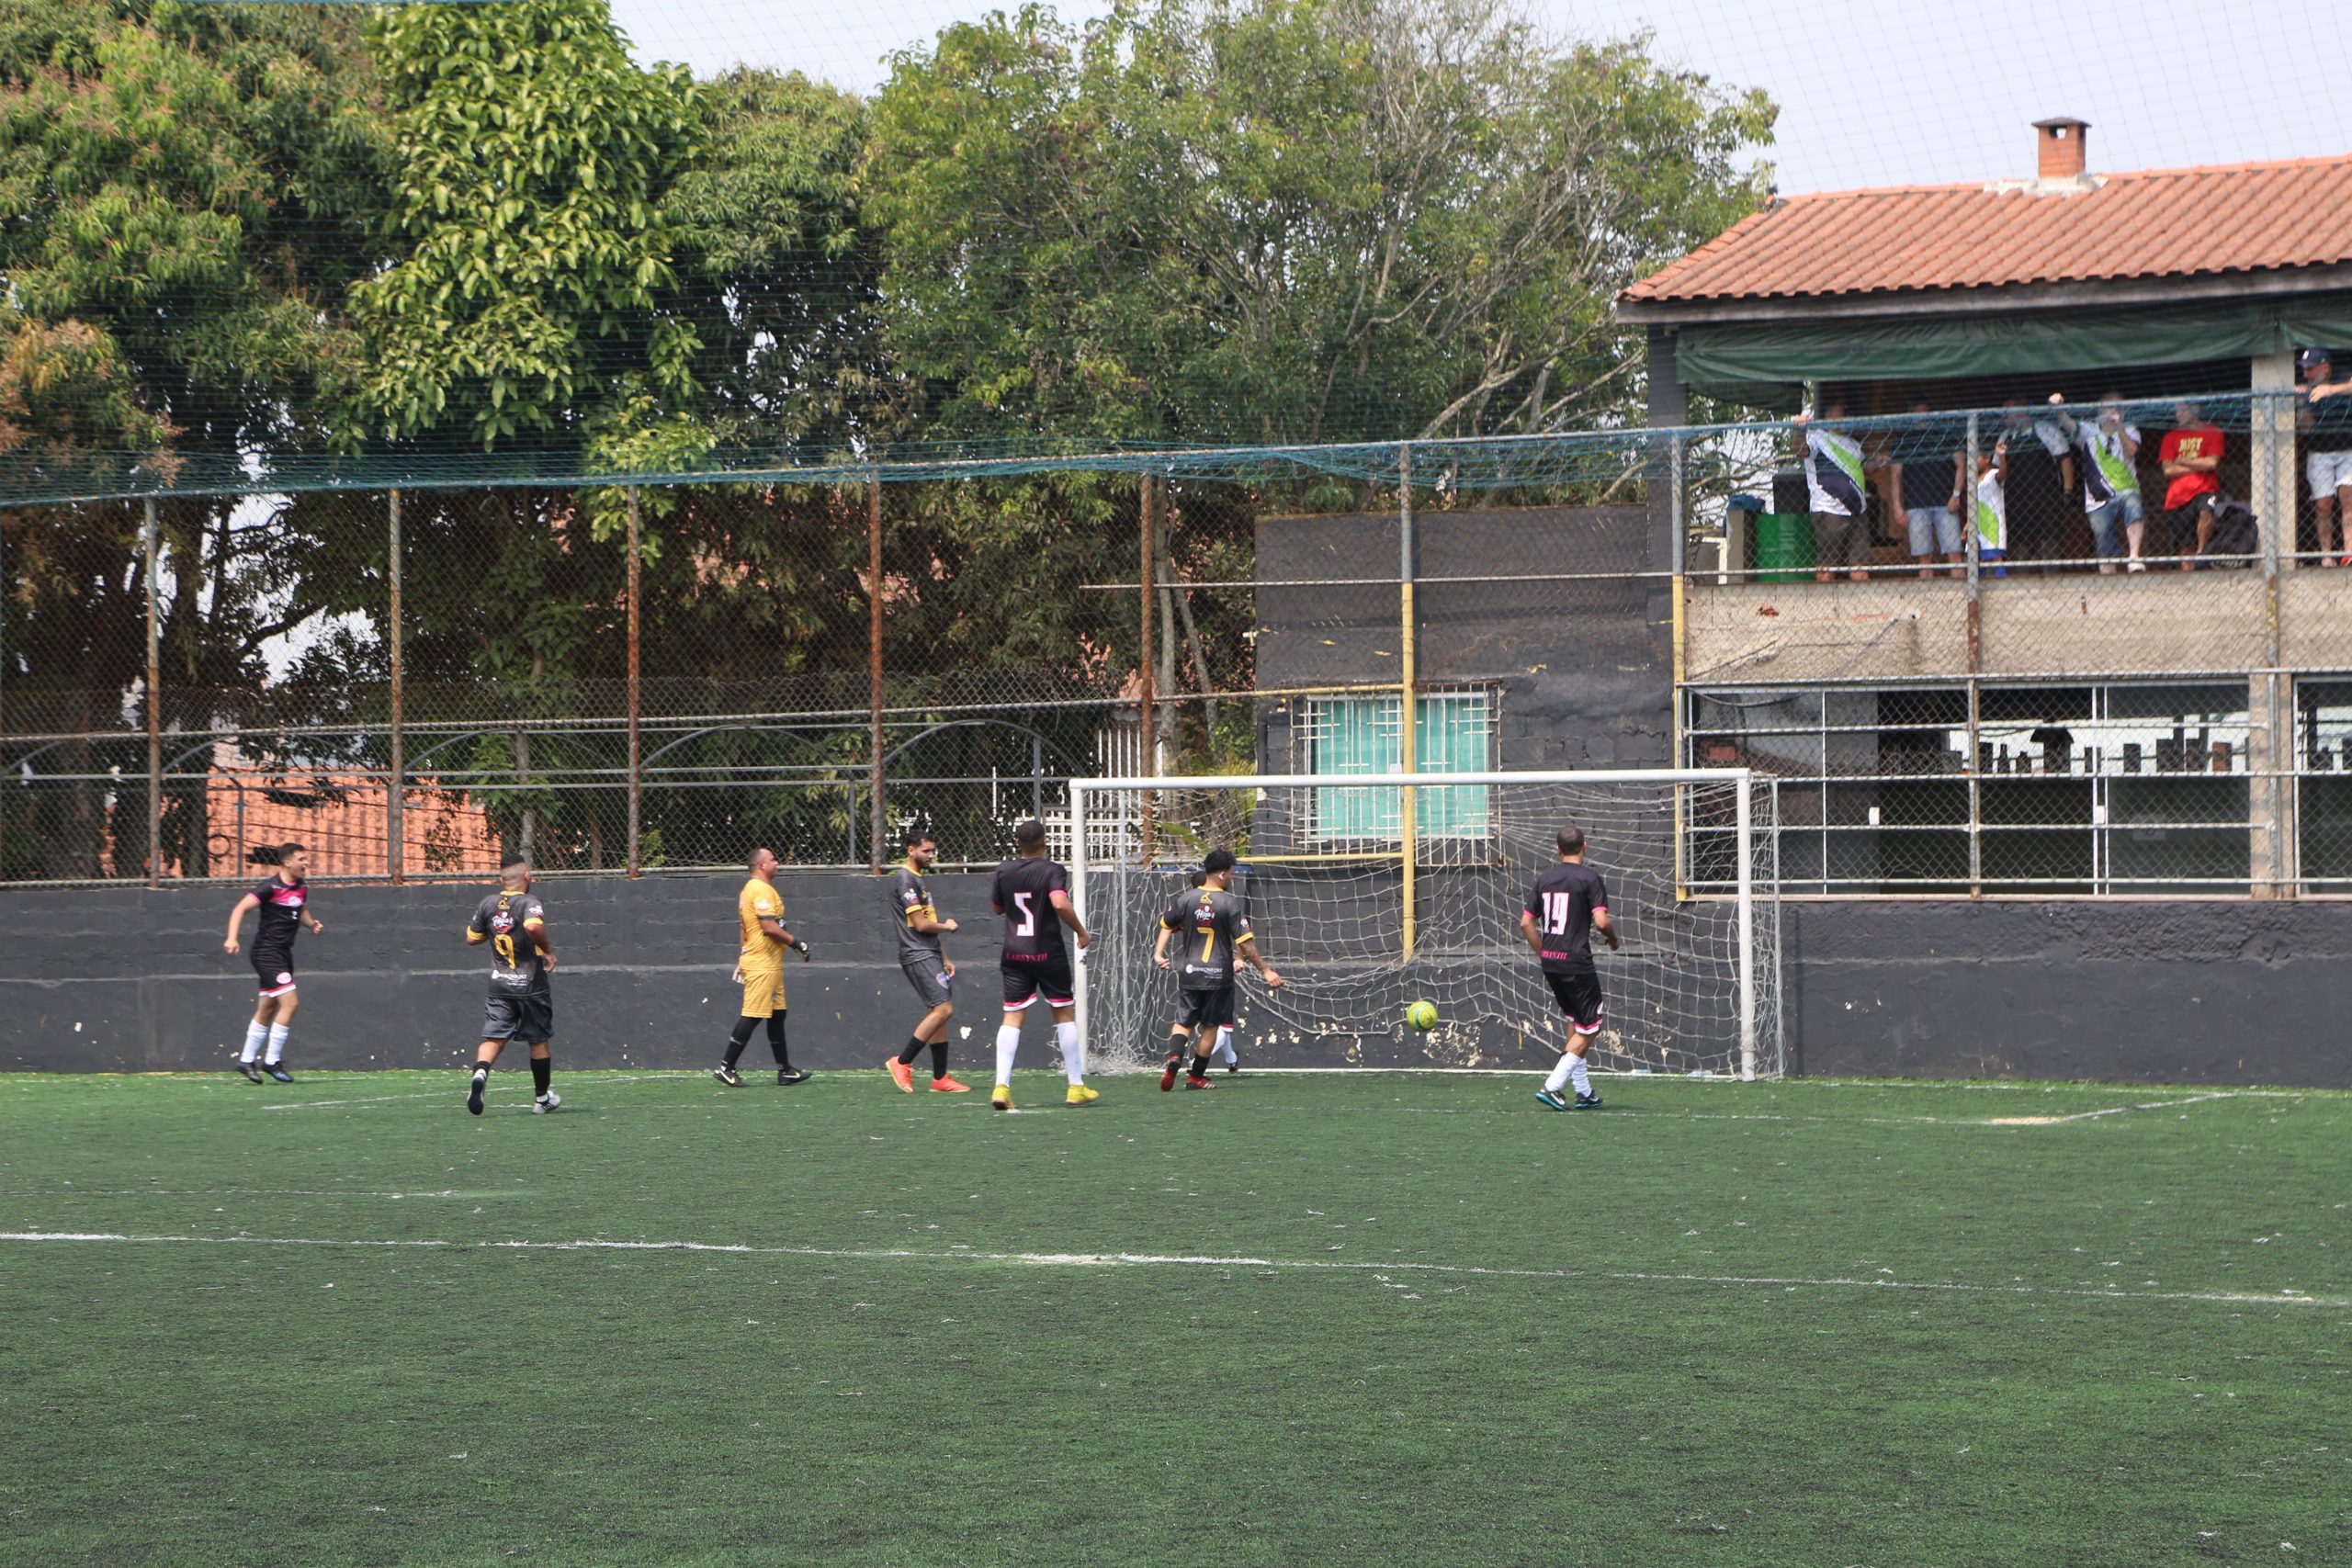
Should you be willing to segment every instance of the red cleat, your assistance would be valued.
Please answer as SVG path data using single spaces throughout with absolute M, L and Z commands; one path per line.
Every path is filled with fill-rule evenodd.
M 913 1085 L 911 1079 L 911 1068 L 908 1064 L 894 1057 L 886 1062 L 886 1066 L 896 1086 L 903 1092 L 913 1093 Z
M 1170 1054 L 1160 1079 L 1159 1087 L 1162 1092 L 1172 1091 L 1180 1068 L 1180 1058 L 1176 1055 Z
M 932 1080 L 930 1088 L 933 1092 L 954 1093 L 969 1092 L 970 1087 L 950 1077 L 940 1077 Z
M 1216 1087 L 1209 1078 L 1200 1076 L 1187 1076 L 1185 1082 L 1186 1089 L 1201 1090 L 1211 1089 Z

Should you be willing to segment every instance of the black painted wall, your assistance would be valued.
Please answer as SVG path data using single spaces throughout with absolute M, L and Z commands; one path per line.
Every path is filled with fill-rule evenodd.
M 1792 902 L 1783 907 L 1791 1070 L 1813 1076 L 1992 1077 L 2352 1087 L 2342 1003 L 2352 985 L 2352 919 L 2338 903 Z M 234 1057 L 254 991 L 249 968 L 220 953 L 220 930 L 237 887 L 17 893 L 0 898 L 0 1066 L 12 1070 L 222 1070 Z M 559 1063 L 578 1066 L 699 1067 L 714 1062 L 731 1021 L 734 877 L 556 880 L 541 884 L 562 961 L 556 977 Z M 484 967 L 460 936 L 477 888 L 323 887 L 313 905 L 328 930 L 300 939 L 301 997 L 290 1055 L 297 1067 L 454 1066 L 470 1058 L 484 991 Z M 860 875 L 789 876 L 784 883 L 791 925 L 815 945 L 816 963 L 787 968 L 795 1060 L 820 1068 L 874 1068 L 921 1012 L 899 976 L 881 885 Z M 970 923 L 950 948 L 972 957 L 956 1024 L 955 1059 L 986 1076 L 999 1009 L 985 877 L 933 878 L 941 908 Z M 1351 1043 L 1372 1066 L 1426 1060 L 1401 1039 L 1323 1042 L 1252 1053 L 1271 1065 L 1338 1066 Z M 1030 1022 L 1023 1061 L 1040 1067 L 1054 1061 L 1042 1016 Z M 1498 1043 L 1487 1065 L 1548 1066 L 1543 1052 Z
M 0 1068 L 129 1071 L 225 1066 L 241 1046 L 255 988 L 251 968 L 220 951 L 226 914 L 243 887 L 34 892 L 0 896 Z M 575 1066 L 715 1065 L 739 1009 L 733 969 L 739 876 L 549 879 L 539 884 L 556 947 L 556 1053 Z M 300 1002 L 288 1051 L 298 1065 L 323 1067 L 424 1067 L 471 1060 L 486 990 L 486 963 L 462 940 L 480 886 L 319 887 L 311 906 L 327 929 L 297 941 Z M 783 877 L 789 926 L 812 944 L 814 963 L 787 962 L 786 987 L 795 1060 L 819 1066 L 876 1066 L 922 1013 L 899 973 L 883 880 L 843 874 Z M 973 919 L 974 952 L 993 942 L 984 876 L 934 877 L 942 909 Z M 956 1021 L 992 1050 L 996 978 L 991 948 L 971 980 L 980 993 Z M 1023 1058 L 1035 1066 L 1050 1031 L 1038 1022 Z M 767 1061 L 762 1036 L 746 1060 Z

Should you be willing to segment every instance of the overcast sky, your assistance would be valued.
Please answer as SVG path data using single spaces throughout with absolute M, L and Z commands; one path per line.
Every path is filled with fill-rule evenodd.
M 1975 0 L 1961 5 L 1885 0 L 1531 0 L 1553 31 L 1594 38 L 1651 28 L 1662 57 L 1736 85 L 1764 86 L 1782 108 L 1773 159 L 1783 192 L 2030 175 L 2030 120 L 2065 113 L 2090 120 L 2093 168 L 2117 170 L 2332 154 L 2352 151 L 2352 92 L 2341 92 L 2347 0 L 2150 0 L 2126 6 L 2098 0 Z M 881 81 L 889 51 L 930 38 L 944 25 L 993 8 L 981 0 L 614 0 L 615 14 L 643 58 L 683 61 L 706 74 L 736 62 L 805 72 L 864 92 Z M 1057 6 L 1066 17 L 1099 13 L 1099 4 Z

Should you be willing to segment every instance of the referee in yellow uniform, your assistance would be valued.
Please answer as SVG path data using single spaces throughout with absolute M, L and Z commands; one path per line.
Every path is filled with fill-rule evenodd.
M 768 1042 L 776 1060 L 778 1085 L 789 1086 L 806 1081 L 809 1074 L 790 1065 L 786 1044 L 784 953 L 788 948 L 807 963 L 810 956 L 809 944 L 796 938 L 783 924 L 784 903 L 773 883 L 777 859 L 766 847 L 754 850 L 748 862 L 749 877 L 737 900 L 741 942 L 735 979 L 743 988 L 741 1014 L 730 1036 L 722 1065 L 714 1070 L 714 1077 L 730 1087 L 745 1086 L 736 1066 L 757 1024 L 764 1019 Z

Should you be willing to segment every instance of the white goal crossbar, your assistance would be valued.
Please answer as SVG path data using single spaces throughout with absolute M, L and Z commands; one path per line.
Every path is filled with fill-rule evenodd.
M 1395 865 L 1402 882 L 1401 943 L 1405 961 L 1414 956 L 1417 874 L 1436 852 L 1416 825 L 1419 792 L 1509 785 L 1521 798 L 1544 799 L 1544 786 L 1556 786 L 1565 803 L 1578 790 L 1595 793 L 1657 787 L 1661 808 L 1673 816 L 1657 840 L 1670 845 L 1672 905 L 1709 898 L 1731 917 L 1727 954 L 1736 987 L 1736 1072 L 1743 1079 L 1779 1072 L 1778 926 L 1758 931 L 1758 893 L 1772 895 L 1770 855 L 1758 853 L 1757 793 L 1770 786 L 1746 768 L 1298 774 L 1280 773 L 1072 779 L 1070 876 L 1080 918 L 1093 927 L 1092 874 L 1109 871 L 1105 858 L 1141 872 L 1173 870 L 1197 838 L 1168 828 L 1168 852 L 1154 860 L 1154 802 L 1163 796 L 1189 798 L 1221 792 L 1248 792 L 1261 803 L 1272 792 L 1393 791 L 1397 803 L 1395 829 L 1383 849 L 1343 855 L 1264 856 L 1261 860 L 1380 862 Z M 1699 815 L 1687 804 L 1695 792 L 1704 792 L 1713 817 L 1703 830 L 1721 841 L 1702 888 L 1693 889 L 1685 869 Z M 1078 1019 L 1092 1049 L 1089 964 L 1080 964 L 1076 975 Z M 1532 872 L 1535 858 L 1521 833 L 1517 857 L 1487 863 Z M 1111 796 L 1129 797 L 1133 811 L 1106 820 L 1102 804 Z M 1771 965 L 1769 1004 L 1763 998 L 1759 962 Z M 1136 962 L 1136 954 L 1104 953 L 1098 962 Z M 1730 821 L 1719 820 L 1727 795 Z

